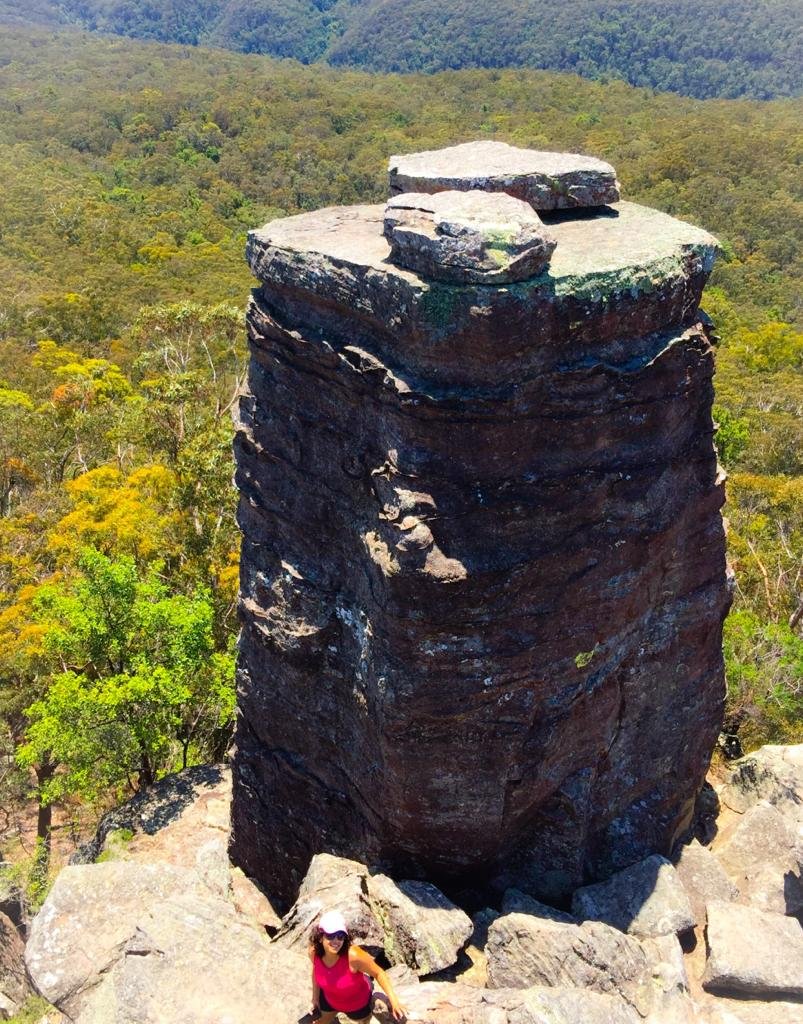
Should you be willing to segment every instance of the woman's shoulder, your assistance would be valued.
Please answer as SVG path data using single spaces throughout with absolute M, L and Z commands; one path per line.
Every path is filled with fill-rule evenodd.
M 351 944 L 348 951 L 349 961 L 350 965 L 363 965 L 373 962 L 373 958 L 361 947 L 355 944 Z

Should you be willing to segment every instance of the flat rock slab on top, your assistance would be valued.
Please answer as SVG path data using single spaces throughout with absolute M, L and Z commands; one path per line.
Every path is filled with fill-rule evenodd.
M 502 142 L 480 141 L 414 154 L 391 156 L 389 164 L 389 187 L 391 193 L 435 193 L 448 190 L 469 191 L 504 192 L 527 202 L 536 210 L 549 210 L 599 206 L 617 202 L 621 198 L 614 168 L 602 160 L 577 154 L 546 152 L 517 148 Z
M 386 276 L 382 291 L 393 289 L 397 294 L 396 306 L 429 290 L 424 279 L 390 262 L 390 247 L 383 233 L 385 207 L 379 204 L 348 207 L 333 207 L 272 221 L 248 234 L 247 258 L 256 278 L 272 284 L 292 283 L 294 289 L 335 298 L 346 306 L 374 314 L 385 299 L 378 294 L 376 272 Z M 615 209 L 591 217 L 550 224 L 550 233 L 558 241 L 544 280 L 557 296 L 568 295 L 604 306 L 612 293 L 620 291 L 635 293 L 652 291 L 668 279 L 688 275 L 690 261 L 698 260 L 706 273 L 710 272 L 718 242 L 710 233 L 655 210 L 623 201 Z M 408 318 L 395 309 L 394 318 L 408 330 Z
M 464 282 L 497 284 L 524 280 L 537 274 L 546 266 L 556 245 L 555 240 L 529 204 L 506 194 L 473 191 L 444 191 L 433 195 L 422 193 L 405 193 L 391 198 L 385 209 L 384 233 L 391 246 L 390 258 L 395 263 L 434 279 L 458 283 Z

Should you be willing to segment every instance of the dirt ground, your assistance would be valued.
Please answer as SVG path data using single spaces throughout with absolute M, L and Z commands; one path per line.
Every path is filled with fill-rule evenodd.
M 56 871 L 66 864 L 72 854 L 94 834 L 101 816 L 109 808 L 105 807 L 90 807 L 78 803 L 72 804 L 53 804 L 53 817 L 51 859 L 51 871 Z M 36 801 L 31 800 L 3 809 L 0 813 L 0 862 L 15 864 L 32 856 L 35 850 L 38 812 Z

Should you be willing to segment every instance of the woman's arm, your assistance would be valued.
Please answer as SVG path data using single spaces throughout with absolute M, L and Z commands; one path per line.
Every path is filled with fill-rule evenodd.
M 352 969 L 361 971 L 374 979 L 388 997 L 393 1017 L 397 1020 L 405 1019 L 406 1011 L 397 996 L 391 982 L 386 973 L 367 952 L 358 946 L 351 945 L 349 949 L 349 965 Z
M 320 989 L 315 977 L 314 962 L 315 953 L 314 949 L 310 948 L 309 952 L 311 964 L 312 998 L 310 1012 L 313 1017 L 319 1015 L 320 1009 Z

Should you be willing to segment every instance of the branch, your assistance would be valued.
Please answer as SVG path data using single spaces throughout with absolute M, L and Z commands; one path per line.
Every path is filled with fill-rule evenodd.
M 746 543 L 757 564 L 763 578 L 766 598 L 770 612 L 774 617 L 775 613 L 774 603 L 771 596 L 768 573 L 764 565 L 761 561 L 751 541 L 748 539 Z
M 803 619 L 803 596 L 798 595 L 798 600 L 799 602 L 797 607 L 790 617 L 788 624 L 790 629 L 794 630 Z

